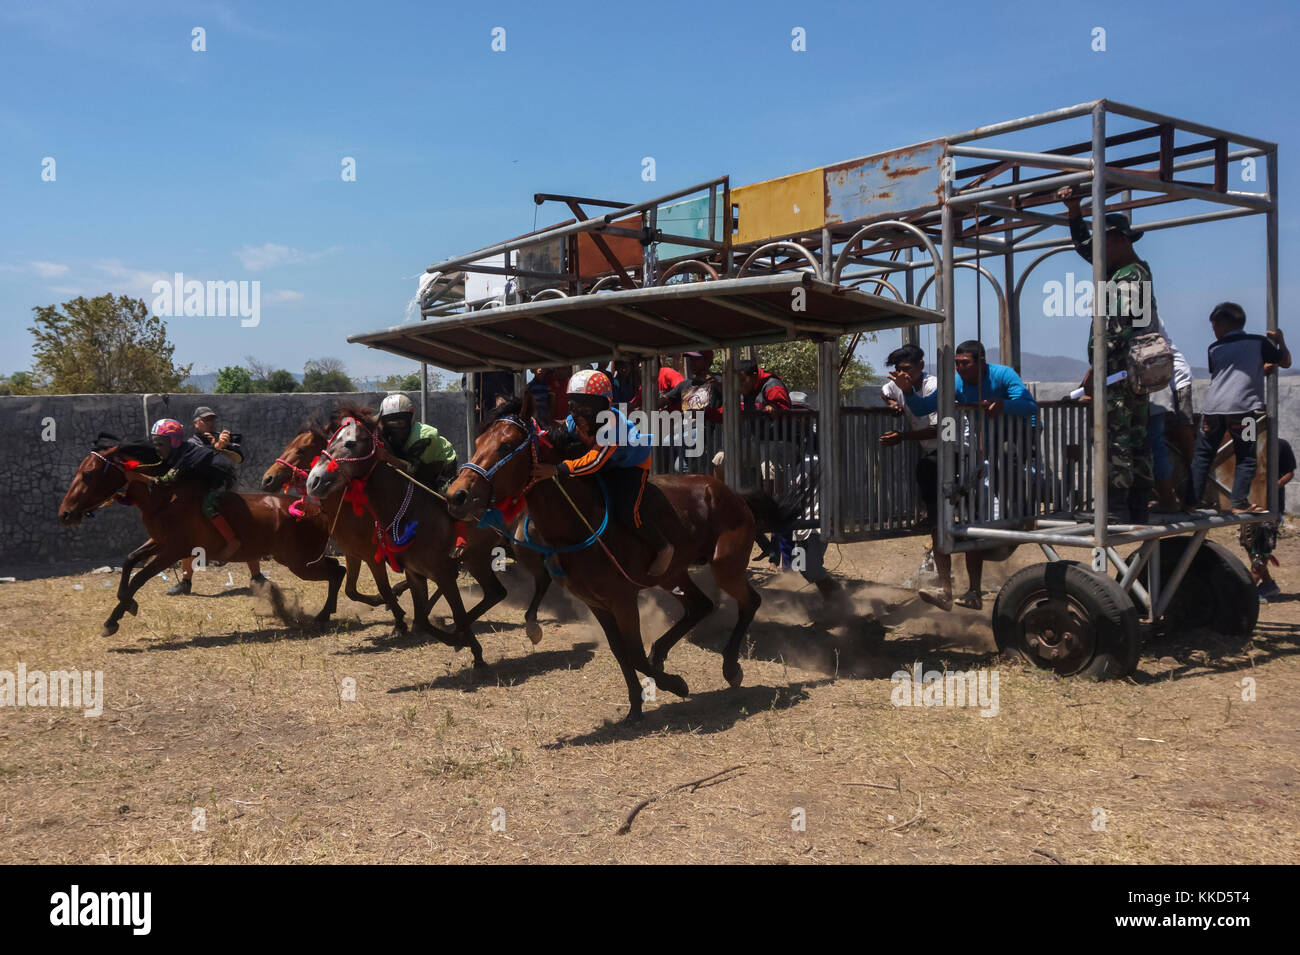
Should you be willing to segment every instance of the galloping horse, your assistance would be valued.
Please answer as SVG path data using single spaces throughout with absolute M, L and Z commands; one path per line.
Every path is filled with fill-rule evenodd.
M 476 668 L 486 666 L 480 645 L 472 631 L 472 622 L 505 597 L 506 589 L 493 573 L 491 544 L 465 548 L 464 564 L 483 590 L 482 600 L 467 612 L 457 587 L 458 561 L 448 555 L 454 541 L 454 526 L 445 502 L 419 491 L 392 468 L 379 466 L 382 443 L 372 409 L 342 404 L 335 416 L 336 429 L 315 465 L 310 469 L 305 485 L 308 494 L 319 501 L 342 489 L 355 506 L 369 513 L 378 536 L 377 549 L 405 570 L 415 607 L 416 627 L 433 633 L 455 648 L 470 647 Z M 449 634 L 429 622 L 428 579 L 433 581 L 452 609 L 455 631 Z M 492 537 L 493 532 L 475 527 L 470 535 Z
M 386 565 L 375 559 L 374 522 L 367 516 L 357 514 L 348 506 L 335 518 L 335 507 L 327 507 L 327 518 L 333 527 L 331 535 L 345 555 L 348 573 L 344 591 L 351 599 L 374 606 L 387 603 L 394 614 L 399 630 L 405 630 L 404 613 L 395 599 L 408 585 L 405 580 L 390 589 Z M 329 439 L 326 432 L 313 424 L 294 438 L 263 476 L 262 488 L 269 491 L 277 487 L 304 487 L 308 472 L 326 448 Z M 534 580 L 533 596 L 525 614 L 525 632 L 534 645 L 542 641 L 543 631 L 537 619 L 538 608 L 552 581 L 542 560 L 534 551 L 518 550 L 515 557 Z M 499 536 L 476 531 L 468 536 L 467 552 L 486 548 L 490 560 L 492 549 L 501 543 Z M 363 561 L 369 568 L 380 592 L 378 597 L 362 594 L 354 586 Z M 441 593 L 441 588 L 429 599 L 430 609 L 437 601 Z M 478 555 L 471 555 L 468 560 L 477 561 Z M 341 496 L 337 506 L 344 506 Z M 418 495 L 427 493 L 417 489 Z
M 59 508 L 58 519 L 65 526 L 77 526 L 86 514 L 119 497 L 137 506 L 151 538 L 125 558 L 117 593 L 118 603 L 104 625 L 102 636 L 114 635 L 125 612 L 138 613 L 134 594 L 159 571 L 189 555 L 199 545 L 209 553 L 220 553 L 226 544 L 223 537 L 202 514 L 200 505 L 207 488 L 195 482 L 182 482 L 166 489 L 153 486 L 141 469 L 161 463 L 151 443 L 121 444 L 114 443 L 93 449 L 80 465 Z M 292 498 L 268 494 L 230 494 L 221 508 L 241 544 L 230 559 L 236 561 L 273 557 L 303 580 L 328 580 L 330 589 L 325 605 L 314 620 L 322 624 L 337 610 L 337 596 L 345 571 L 334 558 L 323 556 L 329 537 L 321 516 L 297 519 L 289 513 Z M 131 578 L 131 570 L 144 558 L 153 558 Z
M 497 418 L 478 435 L 474 457 L 447 489 L 450 514 L 457 519 L 475 519 L 499 502 L 524 495 L 534 524 L 561 563 L 565 586 L 592 609 L 624 674 L 630 702 L 628 722 L 642 718 L 642 688 L 635 673 L 648 674 L 658 686 L 683 697 L 689 690 L 681 676 L 664 673 L 664 661 L 674 645 L 715 607 L 692 581 L 687 570 L 693 565 L 708 564 L 718 586 L 738 601 L 738 618 L 723 653 L 723 677 L 734 688 L 744 679 L 739 657 L 742 640 L 762 599 L 748 582 L 747 567 L 755 536 L 755 519 L 745 499 L 714 477 L 691 475 L 655 475 L 650 482 L 667 501 L 666 514 L 645 510 L 646 518 L 655 520 L 676 551 L 667 571 L 658 579 L 647 580 L 647 570 L 654 556 L 630 531 L 609 520 L 609 502 L 597 480 L 565 478 L 534 483 L 531 474 L 534 463 L 555 463 L 563 456 L 557 444 L 568 437 L 562 428 L 543 434 L 532 423 L 532 394 L 499 408 Z M 637 592 L 655 586 L 673 593 L 684 606 L 684 616 L 655 641 L 648 659 L 641 638 Z

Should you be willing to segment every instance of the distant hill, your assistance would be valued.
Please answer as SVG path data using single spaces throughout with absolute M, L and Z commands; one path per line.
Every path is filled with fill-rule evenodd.
M 1026 381 L 1059 382 L 1082 380 L 1088 369 L 1088 364 L 1081 360 L 1059 355 L 1045 356 L 1022 351 L 1021 376 Z M 1209 369 L 1192 365 L 1192 372 L 1195 379 L 1208 380 L 1210 376 Z M 998 347 L 986 347 L 988 359 L 991 363 L 999 363 L 999 352 Z M 1280 370 L 1279 375 L 1287 377 L 1300 374 L 1300 367 L 1294 366 L 1290 369 Z

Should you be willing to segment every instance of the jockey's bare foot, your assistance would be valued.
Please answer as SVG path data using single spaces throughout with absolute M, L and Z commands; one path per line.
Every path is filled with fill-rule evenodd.
M 459 559 L 463 556 L 465 549 L 465 545 L 458 542 L 449 549 L 448 556 L 453 559 Z
M 982 610 L 983 605 L 982 596 L 978 590 L 971 589 L 954 600 L 955 604 L 964 608 L 975 610 Z
M 648 570 L 649 576 L 654 577 L 662 576 L 666 571 L 674 555 L 674 549 L 672 543 L 666 543 L 656 556 Z
M 951 611 L 953 603 L 953 599 L 951 593 L 943 590 L 919 590 L 918 595 L 922 600 L 944 611 Z

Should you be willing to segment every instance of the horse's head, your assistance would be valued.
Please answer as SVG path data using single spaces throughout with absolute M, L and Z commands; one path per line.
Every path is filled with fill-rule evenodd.
M 285 447 L 273 465 L 266 470 L 261 481 L 263 491 L 272 491 L 279 487 L 285 491 L 302 486 L 306 480 L 308 472 L 329 442 L 328 435 L 320 428 L 313 425 L 294 437 Z
M 539 453 L 539 439 L 532 420 L 533 402 L 531 393 L 526 392 L 523 400 L 515 399 L 500 406 L 489 421 L 484 423 L 475 441 L 474 454 L 470 462 L 461 465 L 458 475 L 446 490 L 449 514 L 456 520 L 478 519 L 489 506 L 496 502 L 525 492 L 530 484 L 533 463 Z
M 101 434 L 94 447 L 79 466 L 59 507 L 58 520 L 62 526 L 77 526 L 86 515 L 109 501 L 122 490 L 138 467 L 160 464 L 160 459 L 150 442 L 121 443 L 112 436 Z
M 375 467 L 380 440 L 377 431 L 377 424 L 370 409 L 341 405 L 331 421 L 334 429 L 318 459 L 309 471 L 305 485 L 306 493 L 313 498 L 322 499 L 356 479 L 366 480 Z

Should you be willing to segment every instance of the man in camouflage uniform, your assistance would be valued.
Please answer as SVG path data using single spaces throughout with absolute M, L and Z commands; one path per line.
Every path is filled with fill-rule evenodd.
M 1144 234 L 1132 228 L 1128 217 L 1118 212 L 1105 215 L 1105 238 L 1106 270 L 1113 295 L 1106 291 L 1097 293 L 1106 295 L 1106 377 L 1126 369 L 1133 338 L 1154 330 L 1156 309 L 1150 266 L 1135 254 L 1132 244 Z M 1149 499 L 1155 482 L 1148 438 L 1149 398 L 1144 394 L 1135 394 L 1127 380 L 1111 385 L 1102 384 L 1106 397 L 1109 465 L 1109 509 L 1112 516 L 1133 523 L 1146 523 L 1149 513 Z M 1057 194 L 1065 202 L 1069 215 L 1071 235 L 1076 250 L 1089 264 L 1092 260 L 1091 234 L 1081 215 L 1079 199 L 1068 186 Z M 1082 384 L 1088 396 L 1093 394 L 1094 385 L 1090 369 Z M 1090 364 L 1094 340 L 1090 329 L 1087 357 Z

